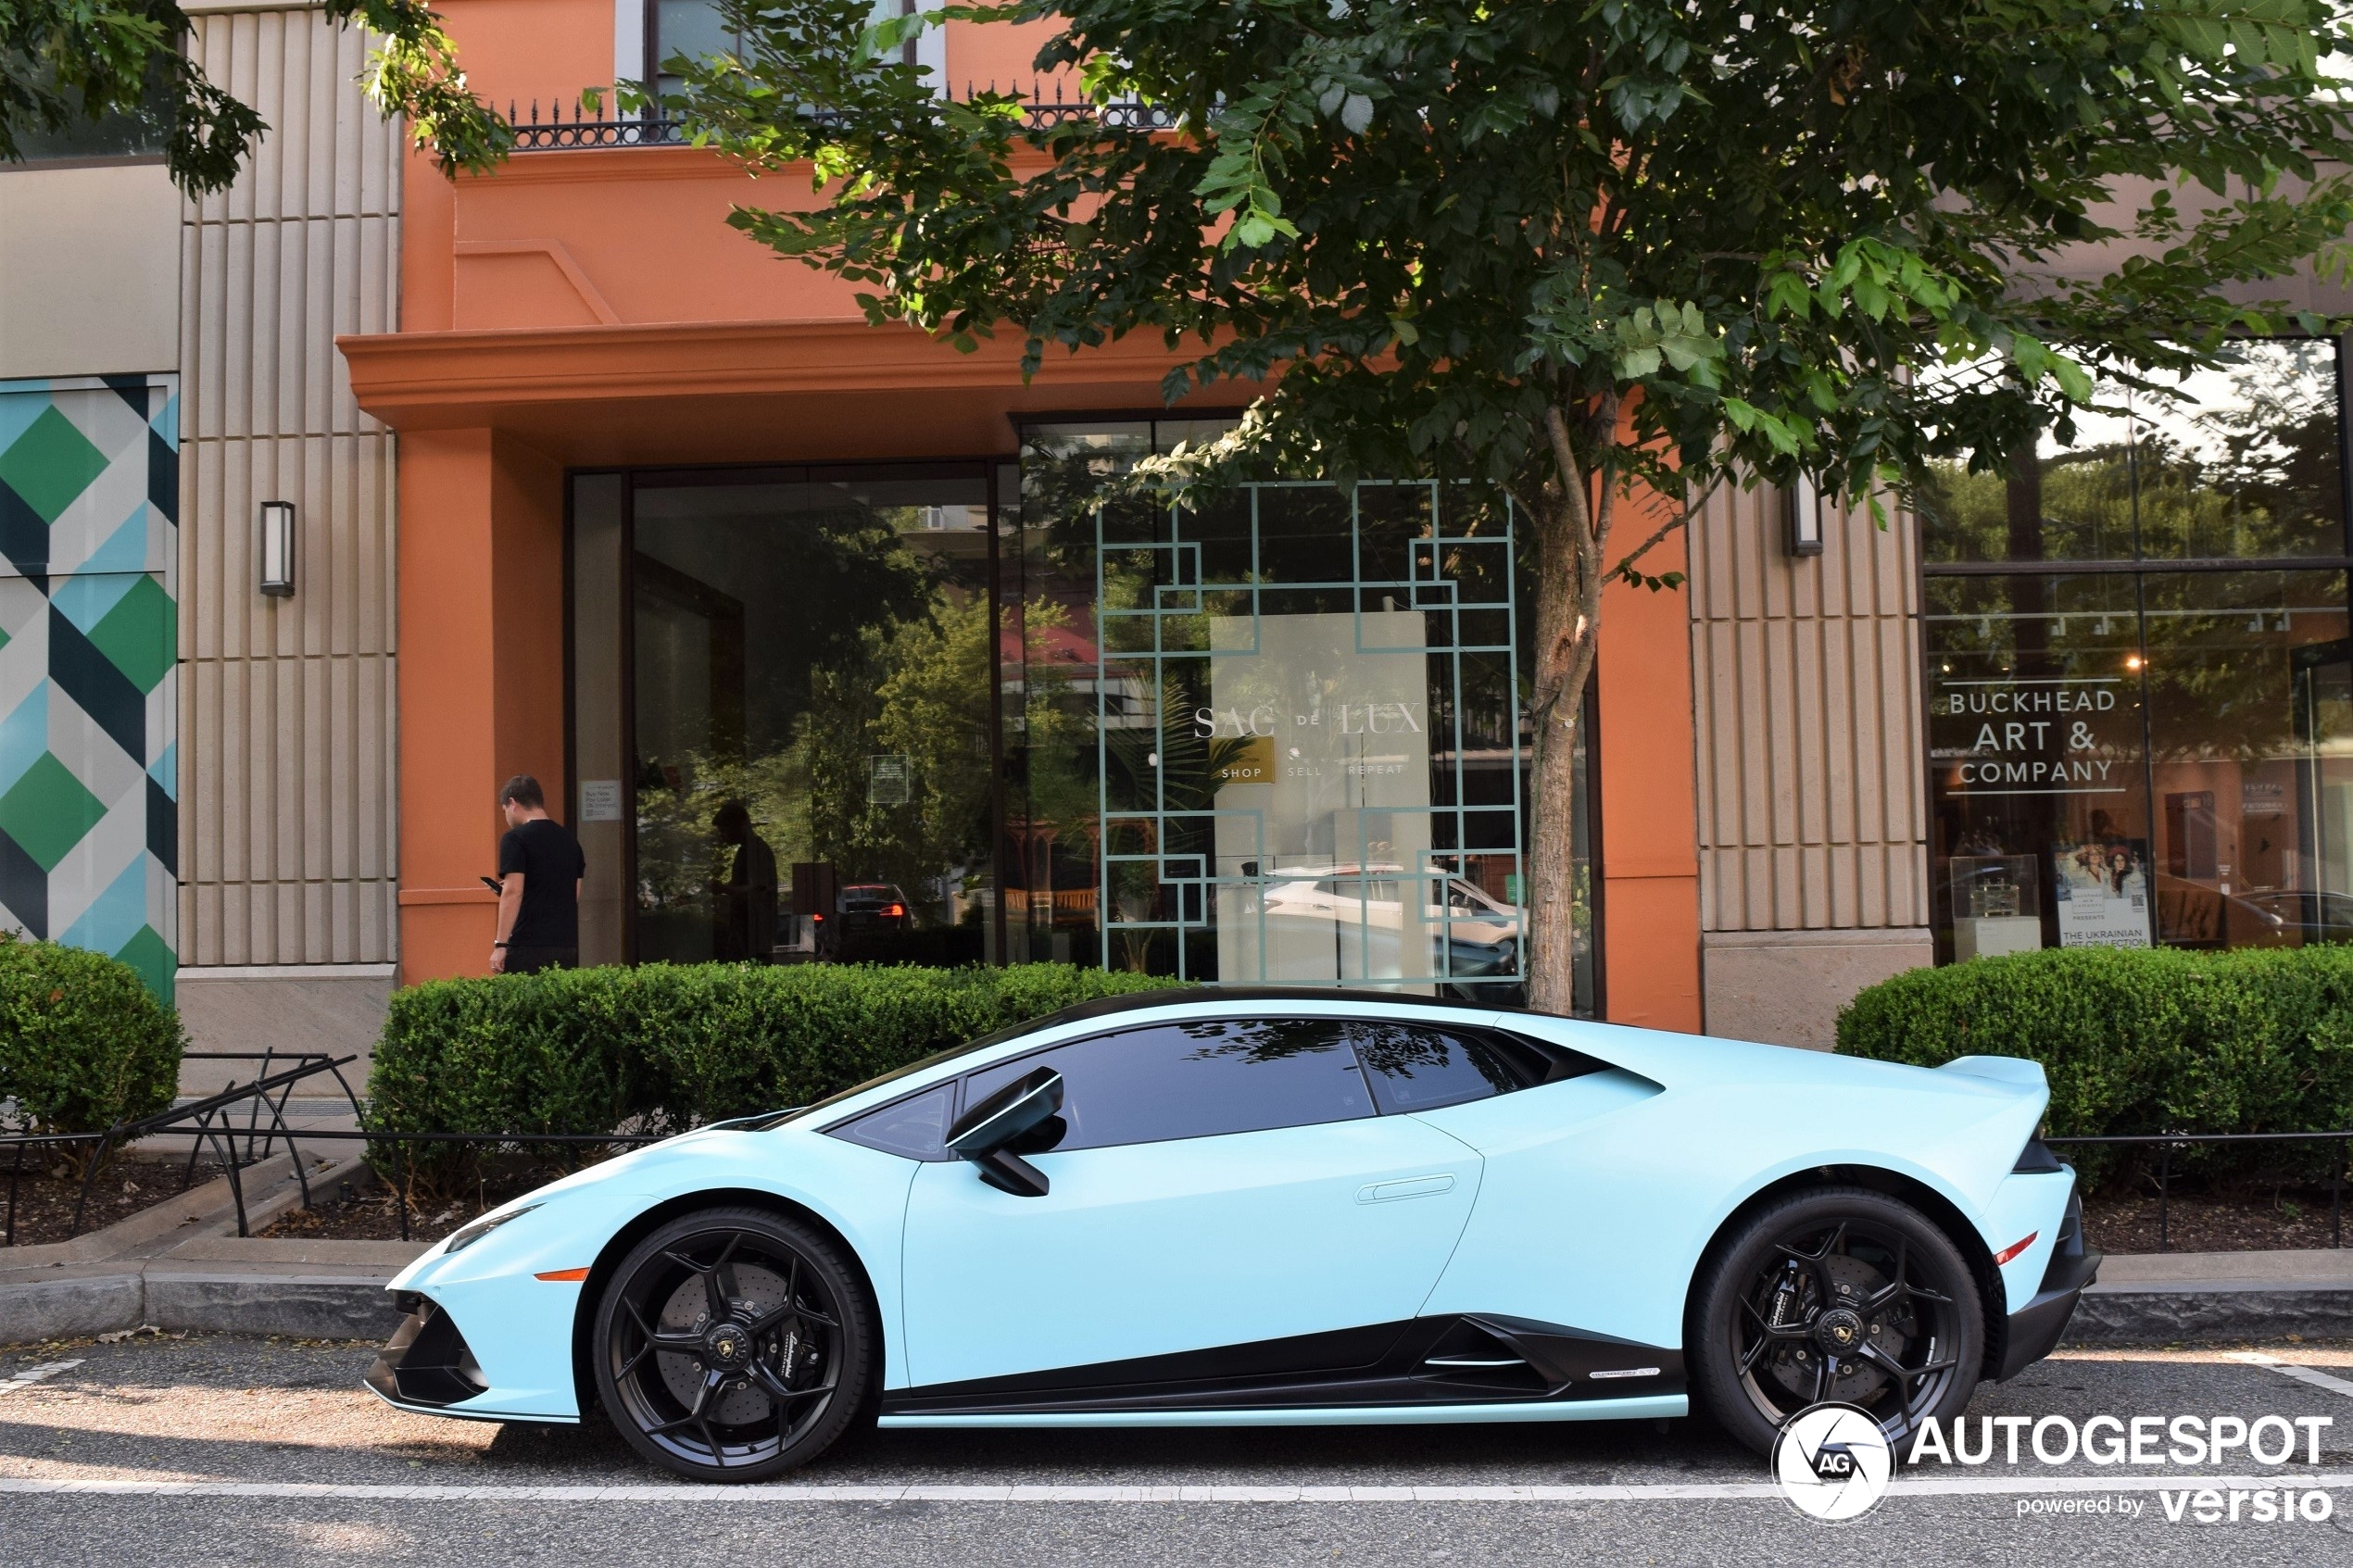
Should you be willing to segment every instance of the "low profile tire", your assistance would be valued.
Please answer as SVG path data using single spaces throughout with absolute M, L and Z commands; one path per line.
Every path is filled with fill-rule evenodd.
M 616 1270 L 598 1306 L 591 1346 L 598 1390 L 606 1415 L 635 1449 L 659 1465 L 697 1481 L 755 1482 L 799 1467 L 825 1451 L 852 1424 L 874 1384 L 878 1335 L 860 1278 L 836 1244 L 809 1226 L 764 1210 L 731 1207 L 693 1212 L 667 1223 L 637 1243 Z
M 1761 1452 L 1768 1452 L 1783 1422 L 1802 1410 L 1823 1401 L 1854 1405 L 1874 1415 L 1898 1452 L 1928 1417 L 1946 1424 L 1963 1412 L 1980 1379 L 1986 1346 L 1983 1311 L 1973 1270 L 1944 1232 L 1918 1210 L 1883 1194 L 1862 1188 L 1829 1188 L 1792 1195 L 1748 1219 L 1705 1262 L 1695 1286 L 1686 1342 L 1692 1386 L 1702 1406 L 1730 1436 Z

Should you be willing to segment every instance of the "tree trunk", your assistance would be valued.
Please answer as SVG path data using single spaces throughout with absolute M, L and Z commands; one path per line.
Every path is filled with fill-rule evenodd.
M 1590 509 L 1586 475 L 1569 454 L 1566 430 L 1556 414 L 1550 420 L 1559 477 L 1529 517 L 1537 547 L 1535 631 L 1537 653 L 1530 705 L 1533 747 L 1532 829 L 1527 874 L 1529 922 L 1525 958 L 1529 1005 L 1537 1011 L 1567 1015 L 1575 1000 L 1575 872 L 1574 856 L 1576 749 L 1584 691 L 1593 664 L 1603 578 L 1602 564 L 1613 507 L 1607 485 Z

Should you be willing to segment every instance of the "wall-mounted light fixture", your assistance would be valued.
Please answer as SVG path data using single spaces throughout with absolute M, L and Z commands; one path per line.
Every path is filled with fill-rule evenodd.
M 288 597 L 295 594 L 296 508 L 290 501 L 265 501 L 259 506 L 258 590 L 267 596 Z
M 1801 558 L 1821 555 L 1824 548 L 1823 501 L 1811 476 L 1801 474 L 1783 492 L 1785 510 L 1785 547 L 1789 556 Z

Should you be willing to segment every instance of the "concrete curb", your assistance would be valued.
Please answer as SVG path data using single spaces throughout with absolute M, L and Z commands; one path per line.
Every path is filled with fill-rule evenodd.
M 2353 1292 L 2341 1287 L 2307 1288 L 2265 1286 L 2247 1288 L 2213 1287 L 2094 1289 L 2082 1297 L 2068 1332 L 2067 1344 L 2103 1345 L 2353 1337 Z
M 75 1337 L 140 1326 L 145 1298 L 144 1281 L 138 1273 L 108 1273 L 0 1284 L 0 1342 L 22 1342 Z
M 399 1322 L 384 1287 L 406 1261 L 426 1250 L 423 1244 L 239 1237 L 228 1184 L 222 1178 L 186 1196 L 67 1243 L 0 1249 L 0 1344 L 77 1337 L 151 1324 L 170 1331 L 212 1331 L 320 1338 L 384 1338 Z M 288 1162 L 283 1157 L 245 1173 L 250 1228 L 260 1229 L 301 1200 L 301 1188 Z M 358 1156 L 309 1173 L 312 1193 L 327 1192 L 359 1176 L 364 1160 Z
M 258 1276 L 243 1272 L 183 1273 L 155 1268 L 145 1275 L 145 1320 L 163 1328 L 339 1339 L 378 1339 L 388 1337 L 401 1319 L 384 1288 L 391 1276 L 356 1277 L 350 1275 Z

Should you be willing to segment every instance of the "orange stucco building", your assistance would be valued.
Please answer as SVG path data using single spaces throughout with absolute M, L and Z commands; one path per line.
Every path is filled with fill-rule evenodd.
M 497 784 L 516 771 L 565 784 L 560 816 L 578 816 L 582 774 L 572 708 L 581 695 L 567 632 L 568 474 L 942 461 L 1018 464 L 1027 420 L 1115 425 L 1158 415 L 1165 355 L 1141 344 L 1051 359 L 1031 383 L 1018 375 L 1016 342 L 1000 339 L 968 356 L 907 330 L 867 327 L 844 283 L 773 256 L 724 224 L 733 206 L 808 202 L 809 187 L 789 175 L 758 180 L 711 154 L 683 145 L 598 145 L 522 150 L 494 175 L 447 180 L 413 154 L 404 167 L 398 332 L 338 338 L 360 407 L 398 433 L 399 952 L 403 980 L 484 972 L 495 907 L 479 876 L 494 863 Z M 1699 1028 L 1699 934 L 1687 616 L 1677 598 L 1613 589 L 1596 698 L 1592 784 L 1601 802 L 1596 906 L 1606 913 L 1604 996 L 1610 1017 L 1684 1031 Z M 634 74 L 643 60 L 619 57 L 607 0 L 458 0 L 446 10 L 473 82 L 491 101 L 576 105 L 580 91 Z M 956 26 L 944 39 L 949 81 L 1023 81 L 1028 45 L 1000 30 Z M 1426 962 L 1429 937 L 1406 935 L 1418 958 L 1324 960 L 1327 978 L 1408 976 Z M 1516 871 L 1471 877 L 1510 918 Z M 1350 855 L 1302 845 L 1291 859 L 1330 876 Z M 1182 414 L 1231 411 L 1231 395 Z M 596 826 L 576 822 L 597 858 Z M 1277 952 L 1269 977 L 1291 973 Z M 1196 929 L 1216 918 L 1196 905 Z
M 576 118 L 578 94 L 721 40 L 705 0 L 451 0 L 447 18 L 475 87 L 518 107 L 523 144 L 494 175 L 444 180 L 361 97 L 365 40 L 319 9 L 224 0 L 195 9 L 191 54 L 273 127 L 230 190 L 183 200 L 151 145 L 42 145 L 0 170 L 1 481 L 42 518 L 0 574 L 57 610 L 7 648 L 27 701 L 63 690 L 88 724 L 21 724 L 7 777 L 38 765 L 0 829 L 0 924 L 127 956 L 177 1002 L 198 1044 L 368 1050 L 396 984 L 487 968 L 500 780 L 531 771 L 588 851 L 580 960 L 1063 961 L 1191 975 L 1514 994 L 1525 874 L 1527 578 L 1492 500 L 1425 484 L 1260 485 L 1194 513 L 1140 512 L 1101 484 L 1140 455 L 1215 428 L 1238 400 L 1160 407 L 1161 355 L 1141 344 L 1052 359 L 1026 384 L 1004 343 L 971 355 L 863 321 L 846 289 L 730 230 L 731 207 L 811 200 L 791 170 L 758 182 L 655 122 Z M 2353 769 L 2337 740 L 2352 685 L 2341 344 L 2284 337 L 2043 445 L 2010 475 L 1938 474 L 1933 506 L 1889 526 L 1761 489 L 1716 495 L 1663 558 L 1689 579 L 1676 593 L 1611 592 L 1581 761 L 1579 998 L 1608 1019 L 1820 1047 L 1857 989 L 1910 966 L 2056 946 L 2291 947 L 2353 930 Z M 1035 37 L 959 26 L 919 41 L 916 59 L 950 85 L 1029 85 Z M 2349 308 L 2341 286 L 2308 277 L 2280 288 L 2323 315 Z

